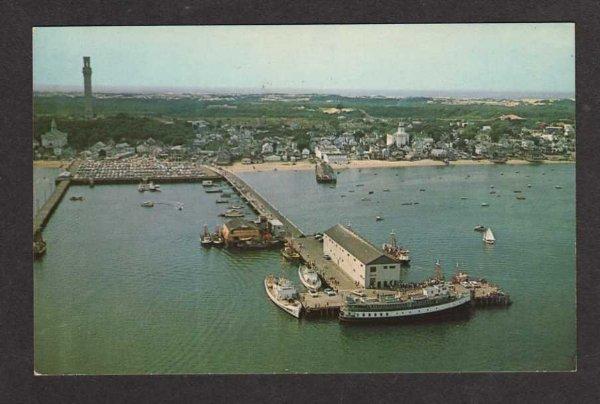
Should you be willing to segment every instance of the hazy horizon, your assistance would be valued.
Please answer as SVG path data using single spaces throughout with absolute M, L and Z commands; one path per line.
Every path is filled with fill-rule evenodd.
M 575 93 L 559 92 L 486 91 L 482 90 L 399 90 L 367 89 L 318 89 L 276 88 L 267 89 L 257 88 L 228 88 L 222 87 L 204 88 L 200 87 L 140 86 L 94 86 L 94 94 L 169 94 L 218 95 L 231 95 L 235 94 L 246 95 L 276 94 L 303 95 L 325 95 L 351 97 L 372 97 L 405 98 L 417 97 L 432 98 L 466 98 L 481 99 L 485 98 L 498 99 L 525 99 L 529 98 L 536 99 L 575 99 Z M 83 96 L 83 85 L 48 85 L 40 84 L 33 91 L 37 93 L 62 93 L 69 94 L 78 93 Z
M 575 94 L 574 23 L 503 23 L 496 24 L 326 25 L 274 26 L 169 26 L 133 27 L 51 27 L 33 28 L 33 87 L 35 91 L 53 87 L 82 88 L 82 56 L 91 56 L 93 88 L 97 91 L 116 89 L 161 89 L 174 92 L 183 91 L 236 92 L 272 93 L 276 92 L 400 96 L 479 96 L 487 94 L 517 94 L 520 98 L 557 94 L 572 98 Z

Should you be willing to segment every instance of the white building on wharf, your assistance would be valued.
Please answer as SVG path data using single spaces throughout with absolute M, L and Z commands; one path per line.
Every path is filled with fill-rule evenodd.
M 340 267 L 345 273 L 362 287 L 375 288 L 390 287 L 400 282 L 400 263 L 395 260 L 376 247 L 349 228 L 341 224 L 337 224 L 325 232 L 323 238 L 323 253 L 330 256 L 332 261 Z

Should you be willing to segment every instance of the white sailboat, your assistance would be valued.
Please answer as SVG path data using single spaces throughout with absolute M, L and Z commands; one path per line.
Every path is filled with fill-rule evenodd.
M 495 242 L 495 238 L 492 232 L 491 228 L 487 228 L 483 236 L 483 241 L 487 244 L 494 244 Z

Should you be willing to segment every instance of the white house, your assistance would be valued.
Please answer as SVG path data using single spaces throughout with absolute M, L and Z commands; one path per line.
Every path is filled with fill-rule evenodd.
M 67 145 L 68 137 L 67 133 L 58 130 L 54 118 L 51 123 L 51 127 L 50 131 L 45 133 L 41 136 L 42 146 L 45 148 L 49 148 L 53 149 L 54 154 L 58 155 L 62 154 L 62 148 Z
M 388 287 L 400 283 L 400 263 L 387 255 L 349 228 L 341 224 L 337 224 L 325 232 L 323 238 L 323 252 L 331 257 L 332 262 L 339 266 L 347 275 L 363 287 L 376 288 Z

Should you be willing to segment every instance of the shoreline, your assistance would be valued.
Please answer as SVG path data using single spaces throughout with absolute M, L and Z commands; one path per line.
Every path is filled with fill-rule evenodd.
M 332 164 L 333 170 L 385 168 L 435 167 L 433 166 L 446 166 L 442 161 L 427 159 L 413 161 L 396 161 L 374 160 L 355 160 L 343 165 Z M 293 165 L 288 162 L 271 162 L 256 164 L 244 164 L 237 162 L 225 168 L 235 173 L 250 172 L 285 171 L 299 171 L 314 170 L 315 164 L 307 161 L 300 161 Z M 466 166 L 499 165 L 555 164 L 574 164 L 575 161 L 544 160 L 539 163 L 531 163 L 525 160 L 512 159 L 502 164 L 494 163 L 488 160 L 461 160 L 451 161 L 449 165 Z
M 333 164 L 332 168 L 337 171 L 339 170 L 358 169 L 391 168 L 432 167 L 445 165 L 442 161 L 427 159 L 412 161 L 360 160 L 354 160 L 344 165 Z M 250 172 L 262 172 L 279 170 L 282 171 L 299 171 L 314 170 L 315 164 L 304 160 L 292 164 L 289 162 L 269 162 L 257 164 L 243 164 L 239 161 L 225 167 L 229 170 L 235 173 Z M 574 164 L 576 161 L 543 160 L 539 163 L 531 163 L 525 160 L 512 159 L 502 164 L 494 163 L 489 160 L 461 160 L 451 161 L 449 165 L 464 166 L 501 165 L 553 164 Z M 33 160 L 33 168 L 60 168 L 67 169 L 72 161 L 56 160 Z

